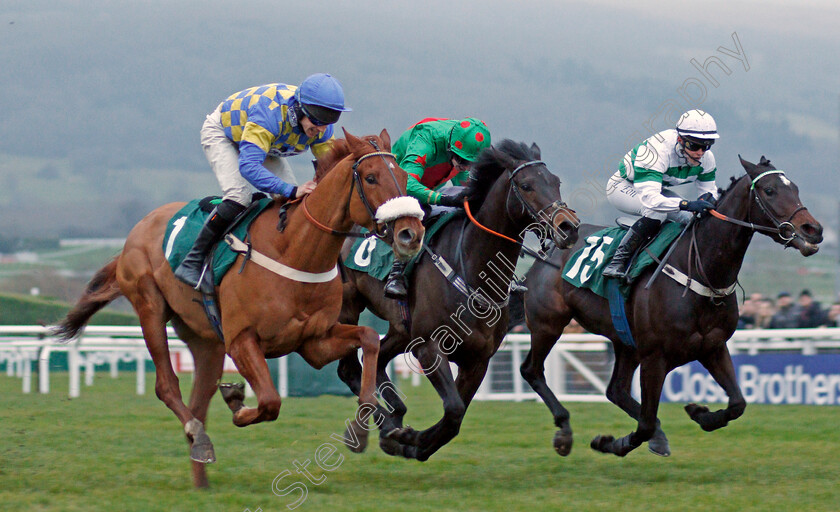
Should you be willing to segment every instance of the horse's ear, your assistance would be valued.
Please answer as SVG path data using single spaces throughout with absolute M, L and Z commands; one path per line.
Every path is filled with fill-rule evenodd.
M 536 143 L 532 143 L 531 148 L 532 153 L 533 151 L 534 159 L 539 160 L 541 157 L 541 152 L 539 147 Z
M 748 174 L 756 172 L 755 171 L 755 164 L 752 163 L 742 158 L 739 153 L 738 157 L 741 163 L 741 164 L 747 172 Z
M 764 155 L 762 155 L 760 159 L 759 165 L 769 166 L 770 164 L 770 160 L 766 159 Z
M 387 131 L 387 130 L 383 128 L 384 129 L 380 132 L 379 136 L 382 141 L 383 145 L 383 150 L 390 151 L 391 149 L 391 141 L 390 136 Z
M 349 133 L 344 127 L 342 127 L 348 146 L 350 150 L 353 154 L 358 156 L 364 151 L 365 145 L 363 141 Z

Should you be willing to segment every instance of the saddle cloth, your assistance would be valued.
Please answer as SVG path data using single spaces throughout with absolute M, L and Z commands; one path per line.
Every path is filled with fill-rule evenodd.
M 602 229 L 586 237 L 586 245 L 580 249 L 568 260 L 563 270 L 563 277 L 566 281 L 579 288 L 587 288 L 602 297 L 608 298 L 607 279 L 600 274 L 611 259 L 628 229 L 620 227 Z M 667 222 L 662 227 L 659 233 L 650 244 L 640 250 L 635 258 L 627 275 L 627 282 L 622 282 L 619 287 L 623 296 L 627 297 L 632 283 L 648 266 L 655 262 L 654 257 L 659 258 L 679 235 L 685 225 L 674 222 Z
M 196 199 L 188 203 L 169 220 L 163 242 L 163 248 L 165 256 L 173 270 L 177 268 L 191 248 L 200 230 L 213 207 L 212 202 L 221 198 Z M 214 284 L 218 286 L 227 271 L 234 262 L 238 254 L 232 251 L 227 243 L 218 243 L 212 253 L 212 265 L 214 280 Z M 255 201 L 246 216 L 241 219 L 231 231 L 239 240 L 244 240 L 251 222 L 264 210 L 273 203 L 268 197 Z
M 393 249 L 385 242 L 374 237 L 358 239 L 353 245 L 348 256 L 342 264 L 347 268 L 364 272 L 377 280 L 384 281 L 390 272 L 394 259 Z M 456 217 L 463 216 L 462 212 L 452 211 L 443 214 L 433 220 L 432 224 L 427 227 L 424 237 L 424 244 L 428 243 L 443 226 Z M 410 276 L 416 262 L 421 256 L 423 251 L 421 251 L 408 262 L 404 273 L 406 277 Z M 363 233 L 368 232 L 363 229 Z

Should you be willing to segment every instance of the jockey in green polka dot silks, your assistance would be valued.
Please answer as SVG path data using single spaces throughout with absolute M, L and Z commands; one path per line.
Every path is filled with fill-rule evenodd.
M 459 187 L 467 181 L 472 163 L 476 161 L 480 152 L 491 145 L 491 134 L 484 122 L 474 118 L 456 119 L 426 118 L 413 125 L 398 138 L 391 148 L 400 167 L 408 173 L 407 193 L 423 204 L 450 207 L 462 207 L 466 194 L 463 188 L 451 194 L 446 194 L 439 191 L 448 181 Z M 403 274 L 404 264 L 396 260 L 385 284 L 384 292 L 387 297 L 401 300 L 407 298 L 407 288 Z

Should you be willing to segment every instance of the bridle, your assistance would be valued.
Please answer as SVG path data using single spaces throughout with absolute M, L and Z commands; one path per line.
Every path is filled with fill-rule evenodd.
M 546 165 L 542 160 L 531 160 L 523 163 L 511 171 L 507 170 L 510 185 L 505 203 L 505 213 L 511 219 L 510 208 L 510 202 L 511 194 L 515 195 L 524 212 L 528 213 L 531 218 L 539 223 L 546 223 L 552 231 L 554 229 L 553 220 L 562 213 L 575 213 L 572 209 L 568 208 L 567 204 L 560 199 L 539 210 L 534 209 L 522 196 L 519 186 L 514 178 L 523 169 L 537 165 Z M 523 251 L 537 259 L 551 265 L 546 259 L 517 240 L 495 231 L 481 224 L 473 215 L 469 206 L 469 202 L 465 199 L 464 203 L 465 211 L 470 221 L 480 229 L 493 235 L 521 246 Z M 546 212 L 550 210 L 550 214 Z
M 388 164 L 386 157 L 393 158 L 396 163 L 396 156 L 392 153 L 381 150 L 374 140 L 367 140 L 374 147 L 375 151 L 364 155 L 356 159 L 352 167 L 353 175 L 353 179 L 348 196 L 348 206 L 352 197 L 354 189 L 358 189 L 358 194 L 370 217 L 374 221 L 375 227 L 372 236 L 382 239 L 388 235 L 389 225 L 393 222 L 385 222 L 380 230 L 379 222 L 377 223 L 376 211 L 371 205 L 364 190 L 361 180 L 361 176 L 358 170 L 359 165 L 368 158 L 381 157 L 402 197 L 406 195 L 405 191 L 401 188 L 393 170 L 393 166 Z M 306 218 L 314 225 L 324 231 L 337 236 L 344 236 L 364 238 L 372 235 L 370 233 L 346 232 L 333 229 L 321 223 L 314 218 L 308 210 L 306 203 L 307 195 L 302 202 L 302 209 Z
M 754 231 L 759 231 L 767 233 L 776 234 L 785 242 L 785 247 L 789 246 L 798 235 L 791 221 L 796 214 L 803 210 L 807 211 L 807 208 L 801 205 L 793 211 L 787 220 L 783 221 L 774 215 L 766 203 L 755 191 L 755 185 L 762 177 L 773 174 L 780 174 L 784 176 L 784 170 L 770 170 L 762 173 L 752 180 L 750 187 L 750 197 L 754 198 L 761 209 L 774 225 L 773 227 L 757 225 L 749 221 L 743 221 L 729 217 L 720 213 L 715 210 L 708 210 L 711 215 L 721 220 L 745 227 L 747 227 Z
M 531 206 L 522 196 L 519 186 L 514 178 L 523 169 L 531 166 L 540 165 L 545 165 L 544 161 L 536 160 L 524 162 L 513 170 L 507 170 L 510 185 L 505 203 L 505 211 L 509 218 L 511 218 L 510 209 L 510 202 L 511 194 L 515 195 L 519 202 L 524 212 L 527 212 L 532 219 L 538 222 L 546 223 L 553 228 L 553 221 L 561 212 L 568 213 L 574 213 L 574 210 L 569 209 L 566 203 L 559 199 L 538 211 Z M 521 243 L 507 236 L 497 232 L 479 223 L 471 213 L 468 202 L 465 200 L 465 209 L 471 222 L 481 229 L 496 236 L 521 245 Z M 551 214 L 546 213 L 547 209 L 551 211 Z
M 798 235 L 791 221 L 797 213 L 808 208 L 801 205 L 784 221 L 779 220 L 776 216 L 772 214 L 771 210 L 764 200 L 755 192 L 755 187 L 758 181 L 765 176 L 773 174 L 785 175 L 783 170 L 769 170 L 760 174 L 751 181 L 749 194 L 751 203 L 753 197 L 761 209 L 774 225 L 773 227 L 757 225 L 750 221 L 743 221 L 729 217 L 712 209 L 708 211 L 714 217 L 724 221 L 751 229 L 753 232 L 757 231 L 774 234 L 778 234 L 785 243 L 785 247 L 789 246 Z M 700 258 L 700 253 L 696 238 L 697 222 L 692 222 L 691 237 L 688 254 L 688 281 L 690 285 L 692 272 L 692 261 L 701 277 L 706 283 L 710 283 Z M 717 299 L 728 296 L 738 283 L 737 278 L 734 284 L 724 289 L 716 289 L 710 286 L 708 288 L 711 292 L 710 297 L 713 302 Z M 686 285 L 685 294 L 690 286 Z M 785 232 L 791 233 L 788 236 Z

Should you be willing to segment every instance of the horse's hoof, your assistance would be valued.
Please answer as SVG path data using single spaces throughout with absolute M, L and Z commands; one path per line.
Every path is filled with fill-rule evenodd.
M 385 437 L 380 437 L 379 444 L 382 451 L 388 455 L 409 458 L 411 458 L 407 452 L 408 447 L 391 438 Z
M 345 445 L 352 453 L 361 453 L 365 451 L 368 443 L 368 431 L 361 427 L 357 428 L 355 421 L 351 421 L 346 430 L 344 435 Z M 353 439 L 358 441 L 354 444 L 347 441 Z
M 709 408 L 705 406 L 701 406 L 694 403 L 689 403 L 684 408 L 687 413 L 692 420 L 697 421 L 696 418 L 699 414 L 701 414 L 709 412 Z
M 567 434 L 560 430 L 558 430 L 555 434 L 553 441 L 553 445 L 555 450 L 559 455 L 564 457 L 569 455 L 572 448 L 573 440 L 571 433 Z
M 613 443 L 615 440 L 614 436 L 608 435 L 604 436 L 598 435 L 591 441 L 590 446 L 593 450 L 603 453 L 614 453 L 608 449 Z
M 238 400 L 243 401 L 245 398 L 245 388 L 244 383 L 219 383 L 219 389 L 220 393 L 226 403 L 230 403 L 231 400 Z
M 668 439 L 661 430 L 657 430 L 653 437 L 648 442 L 649 451 L 657 456 L 667 457 L 671 455 Z
M 401 428 L 394 429 L 384 435 L 385 438 L 392 439 L 403 445 L 416 446 L 417 431 L 412 428 L 408 425 Z
M 191 445 L 190 454 L 190 459 L 197 462 L 204 464 L 214 463 L 216 460 L 213 446 L 208 437 L 207 441 L 195 442 Z

